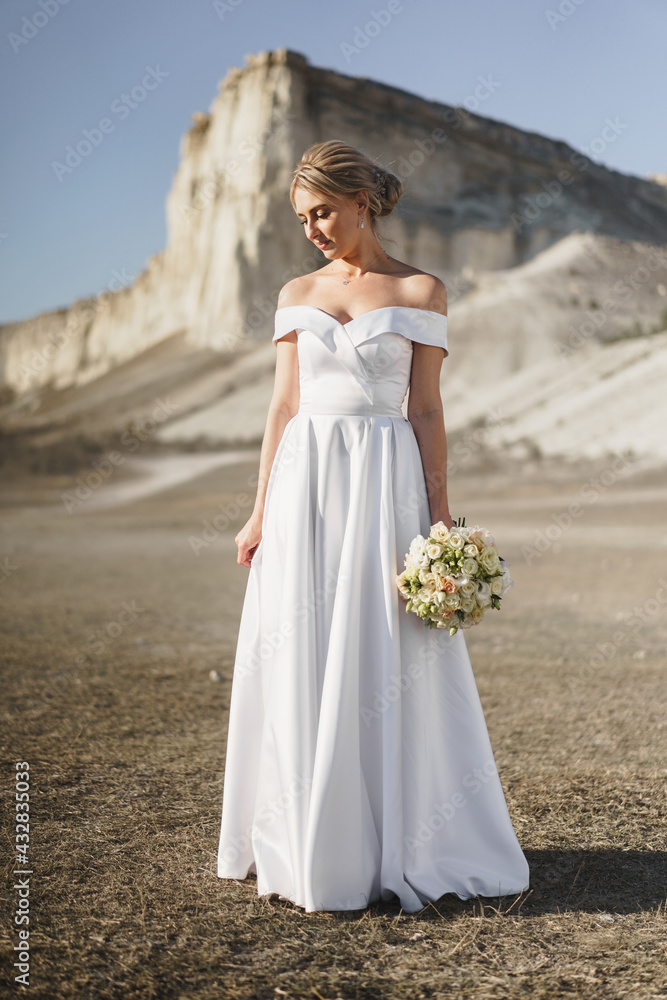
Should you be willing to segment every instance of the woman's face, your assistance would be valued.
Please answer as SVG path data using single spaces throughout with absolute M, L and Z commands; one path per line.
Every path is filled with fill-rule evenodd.
M 359 216 L 360 206 L 355 198 L 344 198 L 318 193 L 312 193 L 296 187 L 294 198 L 295 210 L 304 229 L 305 235 L 330 259 L 344 255 L 359 241 Z M 361 192 L 358 198 L 363 199 L 365 192 Z

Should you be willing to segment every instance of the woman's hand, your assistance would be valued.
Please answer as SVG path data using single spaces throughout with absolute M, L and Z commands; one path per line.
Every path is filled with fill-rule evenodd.
M 251 561 L 260 542 L 262 537 L 262 518 L 254 513 L 234 538 L 238 548 L 237 563 L 247 567 L 251 567 Z
M 449 529 L 457 527 L 456 523 L 452 518 L 448 511 L 438 517 L 432 519 L 431 524 L 435 524 L 441 521 L 444 523 L 445 527 Z

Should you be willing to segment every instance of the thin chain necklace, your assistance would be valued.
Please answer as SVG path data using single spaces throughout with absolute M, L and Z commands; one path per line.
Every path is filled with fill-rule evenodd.
M 347 278 L 343 278 L 343 284 L 347 285 L 350 281 L 362 276 L 362 274 L 367 272 L 375 261 L 384 255 L 384 251 L 381 251 L 370 263 L 366 270 L 360 274 L 353 277 L 348 276 Z M 346 274 L 341 269 L 338 273 Z

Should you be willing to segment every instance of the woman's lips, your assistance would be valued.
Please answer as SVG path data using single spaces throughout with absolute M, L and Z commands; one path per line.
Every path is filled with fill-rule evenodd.
M 319 248 L 323 248 L 327 246 L 332 241 L 328 240 L 323 243 L 316 240 L 316 244 Z

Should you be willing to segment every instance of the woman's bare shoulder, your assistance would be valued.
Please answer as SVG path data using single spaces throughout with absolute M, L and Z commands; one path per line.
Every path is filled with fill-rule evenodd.
M 404 279 L 406 296 L 414 307 L 442 313 L 447 316 L 447 291 L 444 282 L 435 275 L 414 269 L 415 273 L 411 274 Z
M 313 296 L 314 290 L 314 278 L 312 274 L 305 274 L 307 275 L 298 276 L 290 280 L 283 285 L 279 292 L 277 304 L 277 308 L 281 308 L 301 304 L 308 301 Z

